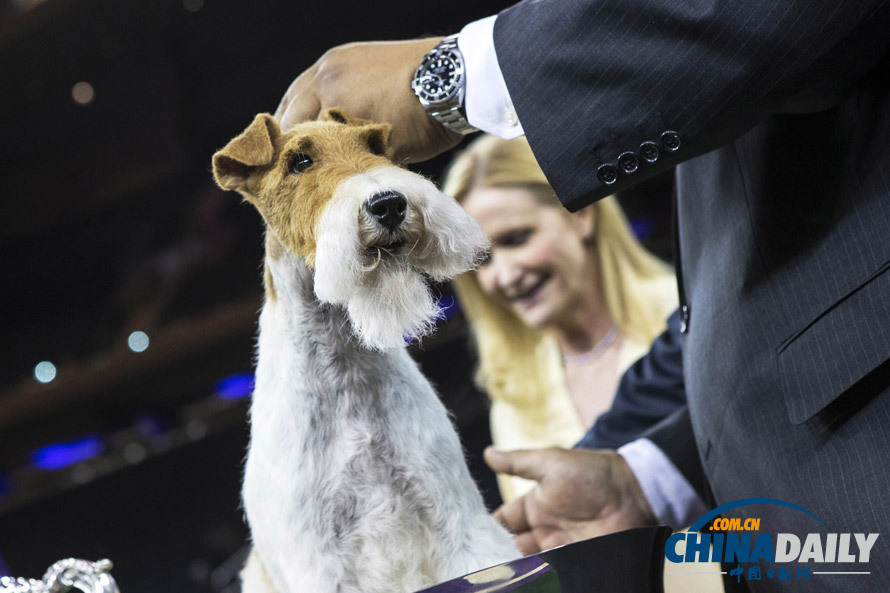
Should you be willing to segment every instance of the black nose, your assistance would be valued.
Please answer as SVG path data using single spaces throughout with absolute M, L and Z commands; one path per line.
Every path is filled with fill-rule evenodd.
M 377 222 L 390 231 L 395 231 L 402 222 L 404 221 L 407 207 L 407 201 L 404 195 L 394 191 L 387 191 L 378 193 L 371 197 L 366 204 L 366 210 Z

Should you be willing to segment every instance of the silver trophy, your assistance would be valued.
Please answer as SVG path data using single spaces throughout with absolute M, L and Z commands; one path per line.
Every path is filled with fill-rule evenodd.
M 117 584 L 109 572 L 114 567 L 110 560 L 104 559 L 93 562 L 79 559 L 69 558 L 54 563 L 45 573 L 42 580 L 7 577 L 0 577 L 0 593 L 64 593 L 73 588 L 86 593 L 120 593 Z

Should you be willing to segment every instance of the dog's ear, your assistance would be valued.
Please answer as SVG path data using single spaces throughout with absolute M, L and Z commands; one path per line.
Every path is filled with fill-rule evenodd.
M 242 190 L 252 172 L 258 167 L 264 166 L 273 162 L 275 158 L 275 144 L 281 133 L 279 125 L 271 115 L 266 113 L 257 115 L 249 127 L 238 136 L 232 140 L 221 150 L 214 154 L 212 161 L 214 178 L 221 188 L 229 190 Z
M 352 126 L 363 126 L 375 123 L 373 121 L 353 117 L 349 115 L 344 111 L 338 108 L 328 108 L 322 115 L 322 120 L 334 122 Z
M 392 157 L 392 150 L 390 142 L 392 127 L 388 122 L 383 124 L 372 124 L 363 126 L 360 131 L 362 139 L 368 146 L 372 153 L 390 158 Z

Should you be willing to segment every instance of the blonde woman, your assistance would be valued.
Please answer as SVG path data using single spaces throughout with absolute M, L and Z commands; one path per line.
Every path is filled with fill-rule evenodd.
M 492 242 L 491 258 L 475 271 L 456 279 L 458 296 L 470 322 L 480 358 L 477 380 L 491 398 L 491 426 L 494 445 L 503 450 L 536 448 L 552 446 L 573 447 L 601 413 L 609 410 L 621 373 L 647 351 L 653 339 L 665 329 L 665 319 L 677 307 L 677 283 L 667 266 L 644 250 L 630 233 L 626 220 L 613 198 L 604 199 L 577 213 L 567 213 L 559 203 L 524 138 L 508 141 L 484 135 L 460 154 L 449 169 L 444 186 L 480 224 Z M 498 476 L 502 496 L 506 502 L 525 493 L 534 485 L 526 479 Z

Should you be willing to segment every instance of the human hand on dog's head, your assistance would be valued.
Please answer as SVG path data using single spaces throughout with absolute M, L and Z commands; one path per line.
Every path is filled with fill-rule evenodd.
M 321 302 L 346 306 L 355 332 L 367 347 L 384 348 L 404 345 L 403 336 L 419 337 L 431 331 L 440 311 L 425 282 L 426 276 L 441 282 L 467 270 L 482 260 L 488 248 L 487 236 L 455 200 L 440 192 L 428 179 L 392 164 L 389 126 L 352 118 L 338 110 L 327 110 L 322 121 L 304 121 L 284 133 L 272 116 L 260 113 L 243 133 L 213 156 L 213 173 L 221 188 L 238 191 L 264 218 L 273 249 L 267 239 L 267 262 L 275 273 L 287 274 L 288 266 L 297 265 L 311 268 L 314 294 Z
M 303 121 L 319 119 L 328 108 L 339 108 L 355 116 L 378 122 L 391 122 L 393 159 L 397 164 L 423 161 L 456 146 L 462 137 L 450 131 L 426 114 L 412 90 L 410 84 L 415 71 L 427 52 L 437 45 L 441 38 L 428 38 L 419 40 L 346 44 L 330 49 L 312 66 L 304 72 L 290 85 L 275 114 L 282 129 L 286 130 Z

